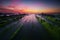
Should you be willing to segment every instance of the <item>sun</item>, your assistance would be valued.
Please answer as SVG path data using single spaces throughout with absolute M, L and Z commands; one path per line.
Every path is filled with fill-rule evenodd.
M 36 13 L 40 12 L 39 9 L 35 8 L 25 8 L 22 10 L 26 13 Z

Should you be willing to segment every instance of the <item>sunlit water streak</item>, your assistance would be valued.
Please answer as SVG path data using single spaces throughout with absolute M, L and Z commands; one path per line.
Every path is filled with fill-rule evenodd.
M 42 27 L 42 25 L 37 21 L 36 16 L 35 14 L 30 14 L 23 17 L 23 18 L 18 21 L 17 23 L 14 22 L 14 23 L 10 24 L 10 25 L 7 25 L 8 28 L 12 28 L 5 33 L 4 33 L 4 36 L 1 38 L 6 39 L 6 40 L 9 39 L 10 36 L 11 36 L 12 33 L 14 33 L 19 28 L 19 29 L 21 24 L 23 24 L 22 29 L 21 30 L 19 30 L 19 33 L 18 32 L 15 40 L 17 39 L 20 39 L 20 37 L 25 37 L 25 38 L 28 38 L 28 37 L 35 37 L 35 38 L 33 38 L 34 39 L 36 38 L 36 39 L 42 39 L 40 37 L 42 37 L 42 38 L 48 35 L 43 27 Z M 32 26 L 32 25 L 34 25 Z M 43 33 L 45 33 L 43 34 Z M 44 35 L 44 36 L 43 36 Z M 43 37 L 42 36 L 43 36 Z

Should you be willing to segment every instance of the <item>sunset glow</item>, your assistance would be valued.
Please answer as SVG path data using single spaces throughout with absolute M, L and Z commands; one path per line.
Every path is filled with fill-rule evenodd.
M 17 0 L 12 0 L 12 1 L 9 1 L 9 3 L 6 3 L 6 2 L 3 3 L 0 6 L 1 9 L 0 9 L 0 12 L 6 12 L 7 11 L 7 12 L 11 12 L 11 11 L 9 11 L 9 10 L 14 10 L 12 12 L 19 12 L 19 13 L 42 13 L 43 12 L 43 13 L 54 13 L 54 12 L 60 12 L 59 10 L 60 10 L 60 7 L 59 6 L 56 6 L 56 4 L 55 5 L 50 5 L 44 2 L 35 2 L 35 1 L 34 2 L 30 2 L 30 1 L 17 1 Z M 3 7 L 3 10 L 2 10 Z M 6 9 L 6 10 L 5 9 Z M 7 10 L 8 9 L 8 10 Z M 5 11 L 4 11 L 5 10 Z

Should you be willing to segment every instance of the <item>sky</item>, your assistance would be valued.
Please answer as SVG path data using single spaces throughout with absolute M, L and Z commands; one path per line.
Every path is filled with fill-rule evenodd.
M 60 12 L 59 9 L 60 11 L 60 1 L 58 0 L 0 0 L 0 12 L 5 12 L 6 10 L 4 9 L 14 10 L 12 11 L 16 12 L 14 11 L 19 12 L 32 13 L 40 13 L 44 12 L 45 13 L 56 12 Z M 3 9 L 5 10 L 2 10 Z M 8 12 L 9 12 L 9 11 L 8 10 Z M 10 12 L 11 12 L 11 11 L 10 10 Z

